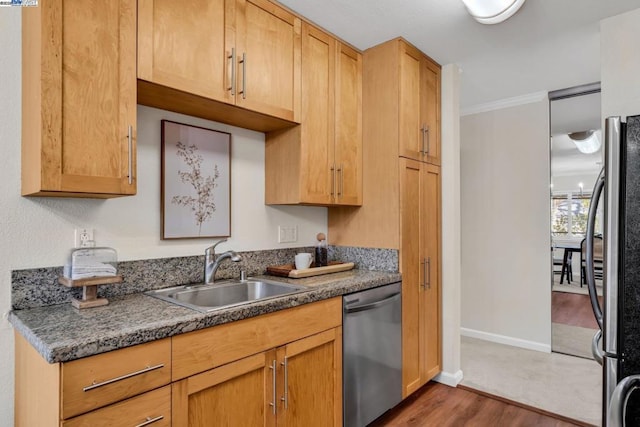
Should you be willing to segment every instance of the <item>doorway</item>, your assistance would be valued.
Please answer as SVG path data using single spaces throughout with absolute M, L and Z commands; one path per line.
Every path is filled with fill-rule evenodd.
M 591 359 L 591 341 L 598 328 L 590 304 L 584 269 L 584 240 L 592 191 L 603 163 L 603 135 L 601 127 L 601 101 L 599 85 L 595 89 L 592 85 L 588 91 L 575 90 L 571 92 L 557 91 L 559 96 L 550 95 L 550 145 L 551 179 L 550 189 L 552 258 L 551 263 L 552 320 L 552 351 Z M 596 215 L 596 234 L 602 232 L 602 212 Z M 602 281 L 597 279 L 596 287 L 602 296 Z

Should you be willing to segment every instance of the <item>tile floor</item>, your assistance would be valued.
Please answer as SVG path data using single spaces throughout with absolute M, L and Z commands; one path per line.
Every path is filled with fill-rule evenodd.
M 466 386 L 500 396 L 551 412 L 599 426 L 601 422 L 601 368 L 595 361 L 556 353 L 543 353 L 466 337 L 461 337 L 461 364 L 464 376 L 462 384 Z

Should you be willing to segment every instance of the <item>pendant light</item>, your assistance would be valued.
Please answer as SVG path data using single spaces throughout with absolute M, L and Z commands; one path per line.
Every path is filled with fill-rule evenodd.
M 597 152 L 601 146 L 601 142 L 594 130 L 585 131 L 569 133 L 568 136 L 575 145 L 578 150 L 582 153 L 587 154 L 591 154 Z
M 483 24 L 496 24 L 504 21 L 517 12 L 523 4 L 525 0 L 462 0 L 470 14 L 479 22 Z

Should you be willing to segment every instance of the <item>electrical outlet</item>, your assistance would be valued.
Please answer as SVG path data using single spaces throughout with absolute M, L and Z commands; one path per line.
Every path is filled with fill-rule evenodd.
M 80 228 L 75 230 L 75 247 L 77 248 L 86 247 L 90 247 L 95 246 L 94 235 L 94 229 L 90 228 Z
M 278 226 L 278 243 L 291 243 L 297 241 L 297 226 Z

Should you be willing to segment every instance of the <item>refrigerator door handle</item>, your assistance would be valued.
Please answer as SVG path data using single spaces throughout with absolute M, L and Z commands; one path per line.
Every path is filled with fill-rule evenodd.
M 594 239 L 595 223 L 598 205 L 605 183 L 604 176 L 605 170 L 603 168 L 597 178 L 592 195 L 589 208 L 586 232 L 586 262 L 585 260 L 586 279 L 591 303 L 595 318 L 601 330 L 603 329 L 603 315 L 596 289 L 594 269 Z
M 607 427 L 624 427 L 625 414 L 629 397 L 633 391 L 640 388 L 640 375 L 634 375 L 632 376 L 626 377 L 618 383 L 612 395 L 610 403 L 610 408 Z
M 600 345 L 599 344 L 602 338 L 602 330 L 598 330 L 594 335 L 592 339 L 591 350 L 593 356 L 595 360 L 599 365 L 603 366 L 603 353 L 600 349 Z

